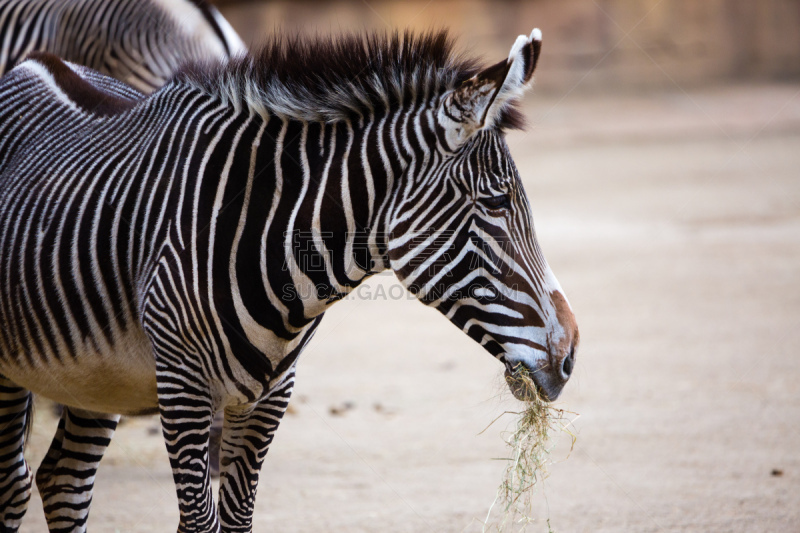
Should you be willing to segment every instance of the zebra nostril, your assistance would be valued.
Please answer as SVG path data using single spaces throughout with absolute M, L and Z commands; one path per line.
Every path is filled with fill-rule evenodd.
M 565 378 L 569 378 L 572 372 L 574 367 L 575 349 L 573 344 L 570 350 L 569 354 L 563 359 L 562 364 L 562 374 Z

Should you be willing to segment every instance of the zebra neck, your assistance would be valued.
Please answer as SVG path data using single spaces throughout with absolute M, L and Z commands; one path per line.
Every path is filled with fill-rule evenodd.
M 194 272 L 207 271 L 211 285 L 232 283 L 231 293 L 242 299 L 234 307 L 249 310 L 255 322 L 272 327 L 280 337 L 295 338 L 314 318 L 355 289 L 366 277 L 389 268 L 387 249 L 392 215 L 411 168 L 420 168 L 418 140 L 409 145 L 420 112 L 412 109 L 382 112 L 360 119 L 330 123 L 309 122 L 273 115 L 264 116 L 245 106 L 236 110 L 232 104 L 189 87 L 172 84 L 150 98 L 153 107 L 177 105 L 169 131 L 160 137 L 164 146 L 160 151 L 178 150 L 161 175 L 174 177 L 169 185 L 162 185 L 171 199 L 163 213 L 175 213 L 171 241 L 186 256 L 191 254 Z M 263 309 L 266 301 L 273 310 L 260 315 L 254 310 Z M 148 235 L 154 230 L 143 226 L 141 234 Z M 275 328 L 276 320 L 283 322 L 283 327 Z
M 279 316 L 286 317 L 280 336 L 294 337 L 319 314 L 354 290 L 365 278 L 387 268 L 387 223 L 400 179 L 410 164 L 398 136 L 409 116 L 408 112 L 376 114 L 363 120 L 315 123 L 270 116 L 264 117 L 247 109 L 236 112 L 219 100 L 202 104 L 188 97 L 193 108 L 209 106 L 201 121 L 192 125 L 194 144 L 184 143 L 189 150 L 178 158 L 188 162 L 182 173 L 183 177 L 199 176 L 198 182 L 186 181 L 176 188 L 176 230 L 179 248 L 191 247 L 201 270 L 203 264 L 214 264 L 216 272 L 209 272 L 213 284 L 229 278 L 243 308 L 258 309 L 267 300 L 277 312 L 256 321 L 265 325 Z
M 279 125 L 266 124 L 265 137 L 274 139 L 276 197 L 271 206 L 268 225 L 280 228 L 283 239 L 283 263 L 280 267 L 282 297 L 289 307 L 302 304 L 302 316 L 307 319 L 322 313 L 333 303 L 346 296 L 367 277 L 388 268 L 387 249 L 387 220 L 398 177 L 408 166 L 407 160 L 397 156 L 395 133 L 398 115 L 385 114 L 356 121 L 343 121 L 330 124 L 287 121 L 279 121 L 280 128 L 273 137 L 268 130 Z M 268 265 L 271 279 L 276 266 Z

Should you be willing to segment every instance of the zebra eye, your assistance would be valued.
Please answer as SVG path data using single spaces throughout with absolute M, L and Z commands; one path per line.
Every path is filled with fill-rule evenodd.
M 486 206 L 491 209 L 497 209 L 506 208 L 510 207 L 510 201 L 508 195 L 500 195 L 496 196 L 487 198 L 481 198 L 480 201 Z

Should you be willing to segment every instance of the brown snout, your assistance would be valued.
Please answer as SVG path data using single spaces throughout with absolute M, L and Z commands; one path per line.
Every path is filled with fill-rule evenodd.
M 562 293 L 558 291 L 553 291 L 550 296 L 555 308 L 557 321 L 561 331 L 552 332 L 549 341 L 550 364 L 554 371 L 565 382 L 569 379 L 574 369 L 576 352 L 579 342 L 579 333 L 575 317 L 568 303 Z
M 549 381 L 558 387 L 556 395 L 560 393 L 575 368 L 575 356 L 580 338 L 578 331 L 578 324 L 566 298 L 560 291 L 554 291 L 550 293 L 550 298 L 556 311 L 556 319 L 560 327 L 549 333 L 548 344 L 550 355 Z M 559 387 L 558 382 L 561 382 Z

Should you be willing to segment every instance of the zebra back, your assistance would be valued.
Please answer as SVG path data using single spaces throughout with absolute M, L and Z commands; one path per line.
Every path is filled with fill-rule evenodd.
M 49 52 L 65 60 L 91 68 L 120 80 L 147 94 L 162 85 L 186 62 L 223 60 L 246 53 L 246 47 L 233 29 L 214 7 L 202 0 L 0 0 L 0 75 L 9 70 L 33 51 Z

